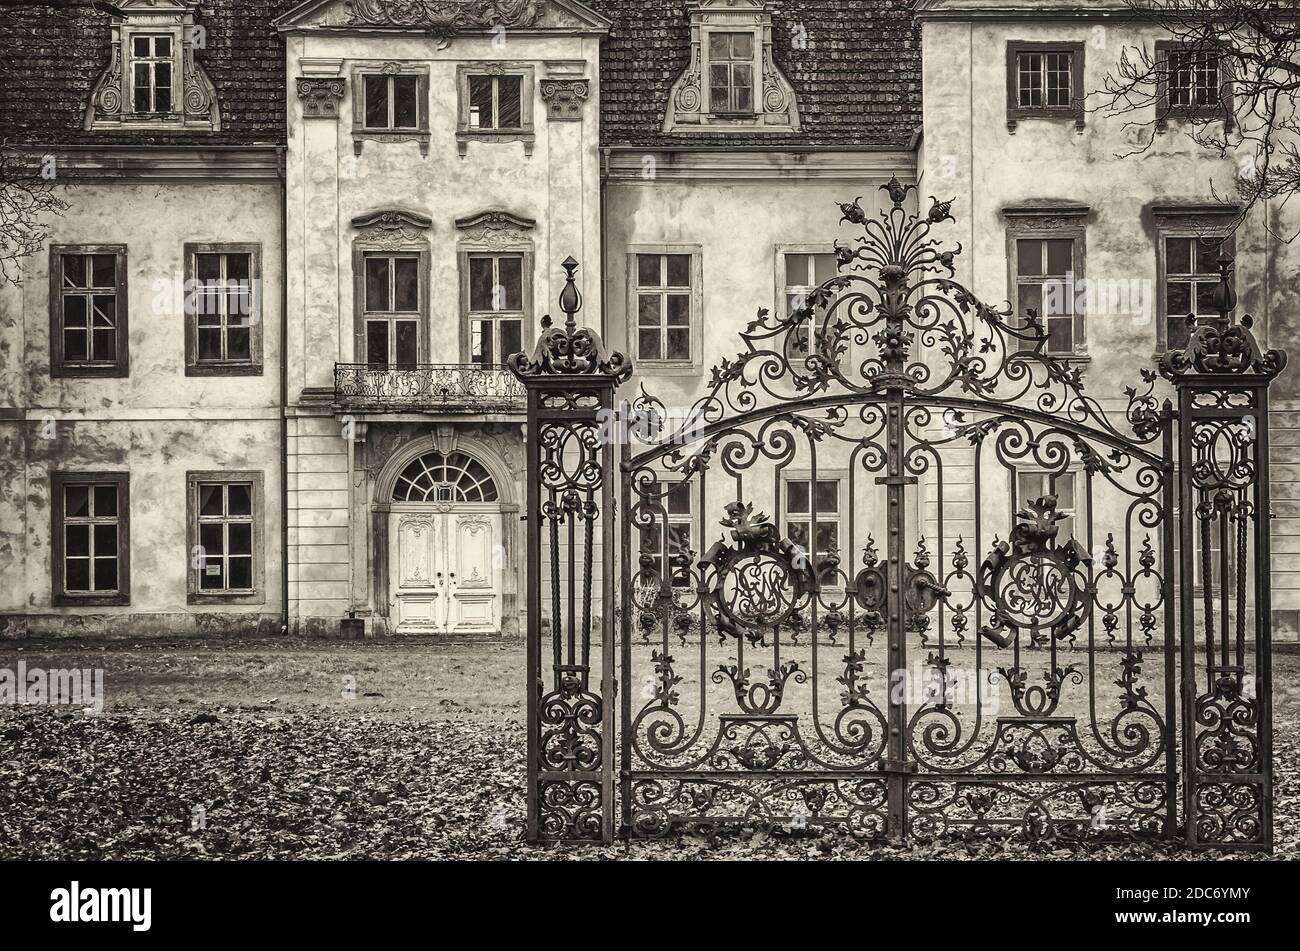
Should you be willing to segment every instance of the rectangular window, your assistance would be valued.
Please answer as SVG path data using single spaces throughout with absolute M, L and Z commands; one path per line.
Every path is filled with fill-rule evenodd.
M 1217 55 L 1212 52 L 1170 48 L 1167 52 L 1168 102 L 1171 108 L 1184 110 L 1215 107 L 1219 105 L 1220 99 Z
M 151 115 L 165 115 L 172 112 L 173 38 L 169 35 L 148 35 L 136 34 L 131 36 L 131 66 L 133 109 L 136 114 Z
M 126 473 L 51 473 L 53 529 L 53 599 L 55 604 L 129 604 L 129 478 Z
M 1164 235 L 1164 284 L 1163 289 L 1166 337 L 1166 346 L 1170 349 L 1180 349 L 1188 345 L 1190 331 L 1187 320 L 1189 314 L 1199 316 L 1217 316 L 1218 311 L 1213 307 L 1213 293 L 1220 280 L 1217 263 L 1225 238 L 1219 237 Z
M 187 479 L 189 594 L 191 603 L 213 600 L 229 603 L 257 603 L 264 599 L 263 554 L 263 475 L 259 472 L 188 472 Z
M 1085 122 L 1084 99 L 1084 64 L 1085 48 L 1083 42 L 1038 42 L 1011 40 L 1006 45 L 1007 114 L 1008 129 L 1014 132 L 1019 120 L 1073 118 L 1077 130 L 1082 131 Z
M 1082 318 L 1075 311 L 1076 250 L 1074 238 L 1049 238 L 1024 237 L 1015 239 L 1015 271 L 1017 314 L 1023 317 L 1032 308 L 1039 316 L 1047 335 L 1046 352 L 1057 355 L 1070 355 L 1082 349 Z
M 657 578 L 663 579 L 664 561 L 667 557 L 671 585 L 675 587 L 688 587 L 692 585 L 691 566 L 691 555 L 694 550 L 693 539 L 694 520 L 692 514 L 692 483 L 682 482 L 661 485 L 659 495 L 649 494 L 646 498 L 659 500 L 666 511 L 654 513 L 655 523 L 640 530 L 640 548 L 643 570 L 652 570 Z M 650 569 L 644 567 L 648 560 Z
M 1028 502 L 1049 496 L 1056 496 L 1056 510 L 1067 517 L 1058 522 L 1057 545 L 1064 545 L 1069 538 L 1074 538 L 1082 545 L 1087 545 L 1087 537 L 1076 534 L 1076 473 L 1070 472 L 1054 475 L 1045 472 L 1019 471 L 1016 477 L 1016 496 L 1013 500 L 1012 525 L 1016 524 L 1016 513 L 1025 508 Z
M 840 553 L 840 479 L 819 479 L 814 483 L 809 479 L 788 479 L 785 483 L 785 537 L 813 560 L 819 562 L 830 552 Z M 833 584 L 836 580 L 836 573 L 828 571 L 821 578 L 822 584 Z M 815 533 L 813 510 L 816 506 Z
M 51 371 L 53 376 L 125 376 L 127 368 L 126 289 L 126 250 L 124 246 L 56 246 L 51 246 Z
M 468 75 L 469 114 L 469 129 L 477 131 L 518 131 L 524 129 L 522 101 L 523 77 L 516 75 Z
M 637 315 L 637 356 L 641 360 L 686 362 L 691 359 L 692 343 L 691 339 L 692 315 L 691 256 L 687 254 L 636 254 L 635 294 Z
M 714 31 L 708 34 L 710 112 L 717 113 L 752 114 L 754 110 L 754 69 L 755 33 Z
M 420 310 L 422 278 L 419 253 L 385 253 L 367 252 L 363 258 L 363 294 L 365 362 L 375 369 L 397 368 L 402 369 L 414 368 L 418 363 L 421 350 Z
M 473 253 L 468 256 L 470 361 L 481 366 L 500 366 L 505 364 L 510 355 L 521 351 L 524 320 L 524 258 L 522 254 L 499 254 Z
M 260 245 L 209 245 L 187 244 L 185 248 L 187 284 L 187 375 L 247 374 L 261 372 L 261 342 Z
M 838 272 L 836 256 L 833 252 L 788 252 L 783 255 L 784 273 L 783 301 L 788 315 L 806 306 L 811 292 L 824 282 L 836 276 Z M 809 342 L 825 317 L 826 307 L 819 306 L 814 309 L 807 325 L 791 339 L 787 346 L 787 357 L 792 360 L 805 357 L 810 353 Z
M 1072 74 L 1072 53 L 1068 51 L 1034 51 L 1017 54 L 1018 102 L 1022 108 L 1069 108 L 1072 104 L 1074 93 Z
M 362 76 L 364 92 L 364 128 L 369 129 L 414 131 L 420 129 L 420 87 L 419 76 L 412 74 L 366 74 Z

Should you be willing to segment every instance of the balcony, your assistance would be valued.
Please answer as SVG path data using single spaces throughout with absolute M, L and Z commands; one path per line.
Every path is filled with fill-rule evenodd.
M 334 402 L 339 408 L 351 412 L 375 413 L 431 412 L 448 413 L 523 413 L 526 408 L 526 390 L 506 367 L 471 364 L 434 364 L 392 368 L 375 367 L 365 364 L 335 364 Z

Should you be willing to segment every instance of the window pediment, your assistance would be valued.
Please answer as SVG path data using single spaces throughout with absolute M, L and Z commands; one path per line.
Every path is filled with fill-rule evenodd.
M 195 21 L 199 4 L 168 0 L 123 0 L 119 5 L 125 16 L 113 18 L 110 59 L 93 88 L 85 110 L 84 126 L 85 130 L 120 129 L 221 131 L 221 117 L 216 89 L 195 55 L 206 47 L 207 30 Z
M 736 131 L 781 133 L 798 132 L 800 123 L 794 89 L 774 62 L 772 42 L 772 4 L 763 0 L 698 0 L 687 5 L 691 20 L 690 62 L 670 91 L 663 132 L 717 132 Z

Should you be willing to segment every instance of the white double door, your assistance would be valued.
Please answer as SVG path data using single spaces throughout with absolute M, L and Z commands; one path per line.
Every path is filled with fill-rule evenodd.
M 398 633 L 472 633 L 500 631 L 501 599 L 504 558 L 501 546 L 501 514 L 487 506 L 466 506 L 448 510 L 447 506 L 411 504 L 390 513 L 390 616 Z

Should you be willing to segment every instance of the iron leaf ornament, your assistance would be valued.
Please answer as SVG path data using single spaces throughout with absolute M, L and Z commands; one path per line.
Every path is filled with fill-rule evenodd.
M 792 403 L 821 394 L 855 399 L 899 388 L 916 397 L 973 396 L 1011 411 L 1027 405 L 1044 414 L 1061 416 L 1119 439 L 1148 443 L 1160 438 L 1159 405 L 1153 393 L 1155 373 L 1143 373 L 1145 386 L 1128 388 L 1129 403 L 1122 422 L 1085 391 L 1084 372 L 1076 362 L 1048 352 L 1048 335 L 1044 317 L 1031 309 L 1017 316 L 1009 302 L 991 306 L 954 279 L 961 246 L 947 247 L 931 232 L 954 219 L 954 201 L 930 196 L 926 212 L 913 211 L 916 187 L 893 178 L 878 189 L 884 194 L 878 208 L 863 204 L 862 198 L 838 203 L 841 225 L 862 232 L 851 239 L 835 241 L 836 275 L 815 286 L 783 316 L 761 307 L 740 333 L 743 349 L 713 365 L 708 375 L 708 389 L 672 427 L 638 440 L 643 446 L 688 441 L 692 435 L 763 404 Z M 637 414 L 664 409 L 662 401 L 643 389 L 632 405 Z M 847 421 L 832 420 L 831 429 Z

